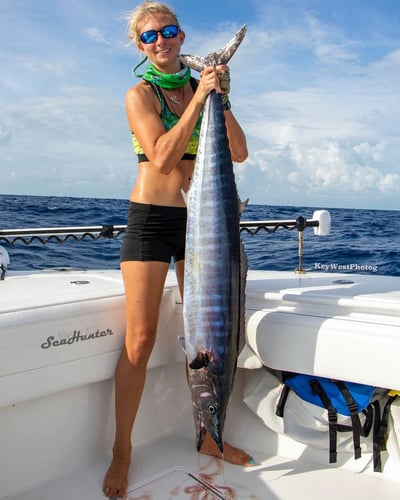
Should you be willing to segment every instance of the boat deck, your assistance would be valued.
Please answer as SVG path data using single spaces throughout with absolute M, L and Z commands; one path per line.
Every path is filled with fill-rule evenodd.
M 243 469 L 196 453 L 194 444 L 191 402 L 185 375 L 184 360 L 177 338 L 183 331 L 181 305 L 172 273 L 168 278 L 162 304 L 157 341 L 149 363 L 145 389 L 133 435 L 134 448 L 127 500 L 189 499 L 194 500 L 235 499 L 316 499 L 396 499 L 400 497 L 399 460 L 382 457 L 385 461 L 383 473 L 372 473 L 371 455 L 365 452 L 360 460 L 353 460 L 353 453 L 342 452 L 337 464 L 328 465 L 327 450 L 298 443 L 269 429 L 243 402 L 244 384 L 248 371 L 263 365 L 273 368 L 347 379 L 393 389 L 400 377 L 398 358 L 400 339 L 400 286 L 398 278 L 313 273 L 301 277 L 288 273 L 250 271 L 247 290 L 247 336 L 250 355 L 240 363 L 224 432 L 227 441 L 251 452 L 258 466 Z M 0 327 L 4 349 L 0 353 L 0 422 L 2 451 L 0 455 L 0 500 L 99 500 L 104 498 L 101 488 L 104 474 L 109 464 L 114 430 L 112 381 L 124 334 L 124 292 L 119 272 L 69 272 L 35 273 L 30 276 L 16 274 L 2 283 L 4 299 L 0 312 Z M 22 297 L 25 301 L 23 311 L 18 304 Z
M 372 476 L 325 466 L 317 466 L 302 460 L 295 460 L 278 456 L 269 456 L 255 451 L 253 455 L 258 465 L 251 468 L 243 468 L 225 463 L 217 459 L 196 454 L 191 439 L 172 437 L 159 440 L 136 451 L 129 483 L 127 500 L 208 499 L 244 499 L 248 500 L 287 499 L 351 499 L 356 500 L 394 499 L 399 497 L 400 485 L 396 482 L 382 479 L 377 475 Z M 102 478 L 108 466 L 108 459 L 104 459 L 70 476 L 63 478 L 17 497 L 12 497 L 12 500 L 69 500 L 73 499 L 98 500 L 105 498 L 101 491 Z

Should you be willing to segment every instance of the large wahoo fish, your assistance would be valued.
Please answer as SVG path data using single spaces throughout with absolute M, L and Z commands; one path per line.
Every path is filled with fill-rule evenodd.
M 247 267 L 246 259 L 240 237 L 239 219 L 243 208 L 239 201 L 228 142 L 221 96 L 212 91 L 205 101 L 198 149 L 193 176 L 187 199 L 188 216 L 187 225 L 183 307 L 185 339 L 179 339 L 187 355 L 189 384 L 191 389 L 197 449 L 201 448 L 207 430 L 223 453 L 223 431 L 226 413 L 235 375 L 238 355 L 244 340 L 244 295 Z M 222 50 L 204 58 L 185 55 L 180 58 L 184 64 L 199 71 L 208 66 L 227 63 L 241 42 L 247 30 L 244 26 Z

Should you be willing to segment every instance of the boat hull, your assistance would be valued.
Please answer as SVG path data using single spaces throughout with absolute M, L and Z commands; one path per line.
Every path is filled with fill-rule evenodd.
M 149 365 L 145 389 L 133 435 L 133 464 L 129 479 L 129 500 L 146 493 L 156 498 L 160 488 L 167 488 L 167 498 L 190 498 L 189 492 L 205 493 L 197 479 L 207 477 L 212 487 L 226 495 L 235 493 L 238 498 L 303 498 L 313 490 L 317 499 L 331 491 L 334 498 L 358 497 L 364 499 L 395 498 L 399 489 L 398 460 L 390 454 L 385 460 L 383 473 L 373 473 L 370 454 L 364 452 L 360 460 L 355 461 L 351 452 L 340 454 L 337 466 L 327 463 L 326 450 L 308 446 L 271 431 L 244 403 L 243 395 L 249 370 L 262 370 L 261 366 L 349 379 L 386 387 L 400 378 L 398 363 L 390 349 L 396 350 L 400 338 L 399 311 L 400 278 L 312 272 L 302 277 L 290 272 L 249 271 L 247 283 L 247 345 L 239 359 L 239 367 L 226 422 L 225 435 L 228 441 L 251 452 L 258 465 L 252 470 L 225 464 L 222 470 L 219 460 L 197 455 L 193 433 L 191 399 L 185 376 L 185 357 L 178 344 L 178 336 L 183 334 L 182 306 L 174 275 L 170 272 L 165 288 L 156 343 Z M 2 302 L 0 306 L 1 363 L 0 388 L 0 429 L 2 444 L 0 455 L 0 500 L 63 500 L 75 495 L 93 500 L 102 498 L 101 483 L 110 458 L 114 429 L 113 404 L 113 374 L 124 337 L 124 298 L 122 281 L 119 271 L 12 273 L 2 284 Z M 83 341 L 74 331 L 93 336 Z M 352 362 L 337 359 L 340 350 L 342 356 L 351 358 Z M 92 284 L 78 284 L 71 281 L 88 281 Z M 225 498 L 214 492 L 214 498 Z M 344 337 L 347 348 L 343 355 Z

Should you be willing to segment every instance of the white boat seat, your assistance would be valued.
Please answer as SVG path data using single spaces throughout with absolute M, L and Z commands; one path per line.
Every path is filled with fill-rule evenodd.
M 0 407 L 31 399 L 78 386 L 112 378 L 124 340 L 125 328 L 125 300 L 120 271 L 77 271 L 57 272 L 53 271 L 11 276 L 1 283 L 0 327 L 1 337 L 0 362 Z M 176 339 L 175 348 L 165 334 L 175 316 L 177 288 L 175 282 L 166 284 L 160 314 L 160 320 L 155 349 L 149 361 L 149 368 L 175 361 L 181 352 Z M 177 338 L 183 332 L 179 331 L 173 334 Z
M 368 384 L 385 388 L 400 389 L 400 292 L 397 278 L 380 276 L 320 273 L 312 273 L 282 278 L 282 274 L 271 272 L 267 278 L 262 272 L 250 271 L 246 292 L 247 328 L 247 343 L 262 364 L 275 369 L 310 374 Z M 241 366 L 257 365 L 248 350 L 241 362 Z

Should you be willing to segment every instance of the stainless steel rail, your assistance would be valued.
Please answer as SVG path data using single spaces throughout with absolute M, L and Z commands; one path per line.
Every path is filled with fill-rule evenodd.
M 125 232 L 127 225 L 103 225 L 101 226 L 94 226 L 38 228 L 0 229 L 0 243 L 11 245 L 18 243 L 22 243 L 28 245 L 37 242 L 44 244 L 52 241 L 63 243 L 71 239 L 77 242 L 81 241 L 88 237 L 95 241 L 101 238 L 115 239 Z M 330 213 L 324 210 L 314 212 L 312 220 L 308 220 L 301 216 L 291 220 L 240 221 L 240 231 L 254 235 L 263 230 L 270 234 L 275 232 L 279 229 L 294 230 L 298 230 L 298 264 L 297 273 L 303 273 L 302 264 L 303 234 L 304 230 L 308 227 L 314 228 L 314 233 L 318 235 L 324 236 L 330 233 Z
M 53 240 L 62 243 L 72 239 L 76 241 L 81 241 L 86 238 L 97 240 L 101 238 L 115 239 L 125 232 L 127 225 L 104 225 L 100 226 L 73 226 L 42 228 L 34 228 L 0 229 L 0 243 L 4 243 L 12 245 L 19 242 L 28 245 L 35 242 L 39 242 L 43 244 Z M 279 229 L 294 230 L 302 231 L 307 227 L 319 227 L 319 220 L 307 220 L 301 216 L 293 220 L 240 221 L 240 231 L 255 235 L 260 231 L 264 230 L 268 233 L 273 233 Z

